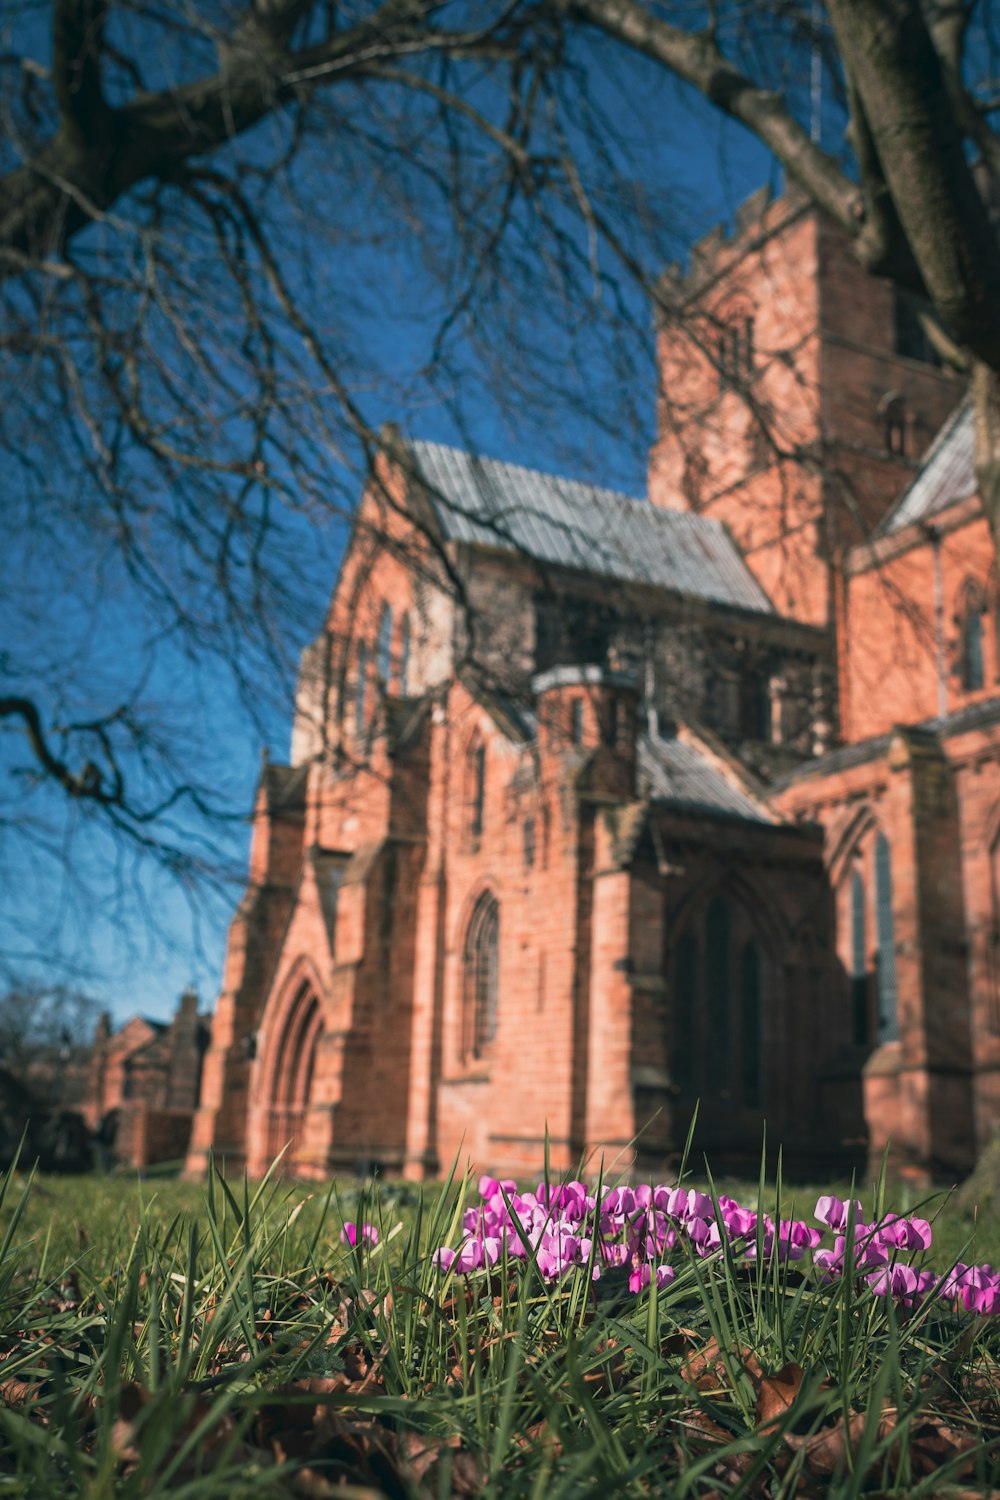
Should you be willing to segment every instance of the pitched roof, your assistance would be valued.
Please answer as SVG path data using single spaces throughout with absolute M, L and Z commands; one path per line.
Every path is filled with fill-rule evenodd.
M 923 521 L 975 493 L 977 486 L 974 461 L 973 407 L 967 396 L 947 420 L 928 450 L 915 478 L 880 525 L 877 534 L 890 535 L 915 522 Z
M 639 737 L 637 749 L 640 789 L 644 795 L 657 802 L 666 802 L 684 811 L 767 823 L 771 820 L 762 805 L 722 774 L 707 756 L 694 745 L 676 738 L 666 738 L 646 734 Z
M 429 442 L 413 442 L 410 449 L 447 539 L 522 553 L 538 562 L 648 585 L 758 613 L 774 613 L 772 604 L 743 559 L 730 533 L 721 523 L 707 517 L 655 507 L 646 500 Z

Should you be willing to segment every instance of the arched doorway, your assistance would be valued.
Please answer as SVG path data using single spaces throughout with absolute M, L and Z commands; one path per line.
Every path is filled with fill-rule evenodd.
M 322 1016 L 317 994 L 309 981 L 300 985 L 282 1019 L 264 1071 L 263 1083 L 265 1167 L 284 1149 L 283 1167 L 289 1171 L 302 1141 L 305 1117 L 310 1098 L 318 1043 L 322 1028 Z

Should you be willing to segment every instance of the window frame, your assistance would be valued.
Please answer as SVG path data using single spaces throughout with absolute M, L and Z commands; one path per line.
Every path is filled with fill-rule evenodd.
M 468 922 L 462 954 L 462 1061 L 467 1064 L 481 1063 L 487 1058 L 496 1038 L 499 1014 L 500 905 L 492 890 L 484 890 L 477 898 Z

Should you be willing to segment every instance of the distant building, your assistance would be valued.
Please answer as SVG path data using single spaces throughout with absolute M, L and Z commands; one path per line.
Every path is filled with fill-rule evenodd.
M 189 990 L 181 996 L 173 1022 L 165 1023 L 136 1015 L 115 1032 L 106 1013 L 101 1019 L 90 1055 L 84 1095 L 80 1107 L 85 1123 L 105 1153 L 105 1161 L 140 1167 L 162 1162 L 183 1161 L 189 1145 L 192 1123 L 199 1096 L 202 1058 L 209 1040 L 208 1017 L 199 1016 L 197 995 Z
M 935 365 L 915 308 L 857 267 L 845 237 L 801 196 L 749 199 L 731 239 L 716 232 L 695 248 L 688 277 L 667 274 L 664 290 L 685 315 L 659 328 L 659 424 L 646 501 L 427 443 L 401 441 L 365 492 L 322 633 L 304 655 L 290 766 L 267 765 L 258 790 L 248 888 L 234 917 L 187 1165 L 203 1173 L 210 1151 L 257 1174 L 287 1145 L 287 1170 L 316 1177 L 371 1162 L 415 1178 L 440 1171 L 459 1150 L 491 1170 L 570 1169 L 585 1151 L 650 1168 L 676 1159 L 700 1099 L 694 1145 L 720 1166 L 751 1167 L 764 1121 L 796 1170 L 818 1172 L 876 1159 L 890 1137 L 895 1165 L 919 1179 L 964 1173 L 1000 1116 L 1000 638 L 994 553 L 974 490 L 971 420 L 958 381 Z

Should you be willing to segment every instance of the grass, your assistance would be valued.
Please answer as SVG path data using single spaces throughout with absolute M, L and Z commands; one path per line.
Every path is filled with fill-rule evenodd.
M 265 1181 L 262 1185 L 20 1178 L 0 1183 L 0 1497 L 278 1497 L 601 1496 L 988 1495 L 1000 1481 L 1000 1319 L 978 1319 L 932 1303 L 907 1316 L 846 1278 L 829 1288 L 777 1261 L 754 1268 L 677 1253 L 675 1282 L 633 1298 L 612 1278 L 547 1285 L 530 1263 L 503 1262 L 488 1275 L 443 1278 L 429 1260 L 436 1245 L 458 1242 L 467 1184 L 455 1179 L 427 1191 L 389 1185 L 370 1192 Z M 943 1271 L 955 1260 L 1000 1260 L 1000 1224 L 974 1221 L 937 1204 L 930 1264 Z M 380 1245 L 349 1250 L 338 1238 L 345 1217 L 378 1225 Z M 775 1189 L 718 1183 L 717 1188 L 774 1210 Z M 808 1215 L 819 1192 L 797 1189 L 797 1212 Z M 922 1207 L 901 1194 L 886 1204 L 907 1212 Z

